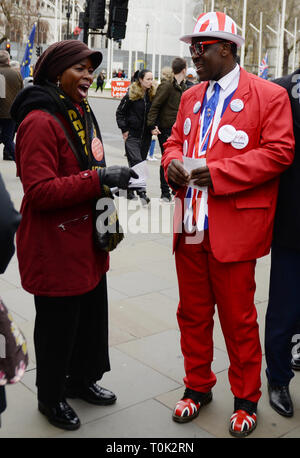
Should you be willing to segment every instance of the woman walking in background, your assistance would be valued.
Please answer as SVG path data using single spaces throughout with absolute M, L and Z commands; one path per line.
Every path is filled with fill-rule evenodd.
M 156 88 L 153 82 L 153 75 L 151 71 L 147 69 L 139 71 L 135 80 L 130 86 L 128 91 L 121 101 L 116 112 L 116 118 L 118 126 L 121 130 L 125 144 L 125 149 L 128 162 L 130 167 L 146 160 L 150 146 L 152 137 L 151 131 L 147 126 L 147 116 L 156 91 Z M 135 189 L 143 205 L 147 205 L 150 201 L 146 193 L 146 188 Z M 134 199 L 135 197 L 133 190 L 128 190 L 127 199 Z

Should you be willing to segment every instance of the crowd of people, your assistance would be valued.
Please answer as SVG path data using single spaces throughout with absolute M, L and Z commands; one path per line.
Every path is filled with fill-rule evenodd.
M 17 131 L 15 150 L 5 142 L 6 151 L 15 158 L 24 193 L 20 212 L 23 218 L 6 231 L 9 242 L 17 229 L 16 244 L 22 287 L 34 296 L 36 312 L 34 336 L 38 409 L 54 426 L 73 431 L 80 427 L 80 419 L 66 398 L 79 398 L 97 406 L 116 403 L 117 395 L 99 384 L 103 374 L 110 370 L 108 338 L 108 308 L 106 275 L 109 268 L 109 252 L 98 247 L 95 236 L 95 207 L 98 200 L 109 195 L 109 188 L 125 189 L 129 200 L 140 198 L 142 205 L 149 205 L 150 200 L 145 187 L 129 187 L 132 178 L 139 178 L 133 168 L 146 159 L 153 140 L 158 139 L 162 155 L 160 170 L 161 199 L 169 203 L 175 195 L 173 248 L 179 289 L 178 321 L 185 372 L 183 396 L 174 407 L 172 417 L 175 422 L 186 423 L 197 417 L 204 406 L 212 401 L 216 376 L 212 370 L 213 352 L 213 317 L 216 304 L 230 362 L 228 376 L 233 397 L 233 412 L 229 418 L 229 433 L 237 438 L 249 435 L 257 426 L 257 408 L 261 394 L 262 353 L 254 301 L 256 260 L 272 251 L 269 302 L 266 317 L 265 348 L 270 406 L 281 415 L 289 417 L 294 413 L 289 387 L 294 369 L 298 370 L 297 355 L 291 355 L 292 336 L 298 331 L 300 318 L 298 289 L 300 212 L 297 199 L 299 126 L 300 118 L 298 93 L 294 90 L 297 81 L 292 74 L 271 82 L 246 72 L 237 62 L 237 51 L 244 43 L 233 20 L 223 12 L 201 13 L 192 32 L 180 38 L 189 45 L 194 68 L 188 68 L 185 60 L 178 57 L 173 60 L 171 68 L 164 69 L 160 85 L 155 84 L 151 69 L 136 71 L 127 92 L 116 110 L 116 122 L 123 136 L 128 166 L 106 166 L 100 128 L 87 99 L 94 71 L 102 62 L 102 54 L 73 39 L 52 44 L 39 58 L 35 67 L 33 84 L 18 92 L 5 119 L 10 119 Z M 0 182 L 0 213 L 13 211 L 2 203 Z M 0 413 L 5 409 L 3 388 L 0 392 Z M 2 51 L 0 65 L 9 66 Z M 1 243 L 6 241 L 0 227 Z M 0 218 L 0 226 L 9 223 Z

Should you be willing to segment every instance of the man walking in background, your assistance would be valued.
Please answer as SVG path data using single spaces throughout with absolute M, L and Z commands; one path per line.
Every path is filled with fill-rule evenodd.
M 15 160 L 15 146 L 14 142 L 15 130 L 15 122 L 11 119 L 10 110 L 12 104 L 17 94 L 23 87 L 23 83 L 22 78 L 19 72 L 10 67 L 10 57 L 8 52 L 4 50 L 0 50 L 0 76 L 2 75 L 5 79 L 5 92 L 4 97 L 0 98 L 0 143 L 4 143 L 3 156 L 4 160 Z

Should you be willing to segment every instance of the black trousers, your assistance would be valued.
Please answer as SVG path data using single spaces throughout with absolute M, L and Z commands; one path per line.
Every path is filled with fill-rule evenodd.
M 161 194 L 166 196 L 170 195 L 170 190 L 167 182 L 165 178 L 164 171 L 164 170 L 161 164 L 160 169 L 160 180 Z M 171 134 L 172 128 L 167 128 L 165 129 L 160 129 L 161 133 L 158 137 L 159 142 L 162 156 L 164 155 L 164 149 L 163 145 Z
M 270 281 L 269 300 L 266 317 L 265 338 L 265 354 L 267 365 L 266 373 L 270 383 L 277 386 L 288 385 L 294 374 L 291 367 L 292 351 L 293 347 L 299 347 L 300 337 L 299 333 L 300 311 L 300 252 L 292 249 L 285 248 L 273 243 L 271 254 L 271 268 Z
M 38 391 L 38 399 L 48 405 L 55 404 L 64 398 L 67 384 L 73 387 L 86 385 L 101 379 L 104 373 L 110 370 L 108 343 L 108 308 L 106 275 L 104 275 L 99 284 L 94 290 L 80 296 L 58 297 L 35 296 L 36 316 L 34 334 L 34 340 L 37 366 L 36 383 Z
M 125 143 L 125 149 L 129 167 L 131 167 L 145 160 L 146 160 L 148 152 L 150 147 L 151 141 L 151 135 L 149 134 L 145 135 L 141 138 L 132 136 L 130 133 Z

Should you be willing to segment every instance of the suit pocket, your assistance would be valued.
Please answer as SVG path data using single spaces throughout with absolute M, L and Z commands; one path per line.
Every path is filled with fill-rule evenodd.
M 269 197 L 262 196 L 254 197 L 250 197 L 242 196 L 240 197 L 236 197 L 235 200 L 235 204 L 236 208 L 240 210 L 247 209 L 251 209 L 270 208 L 272 204 L 272 199 Z

